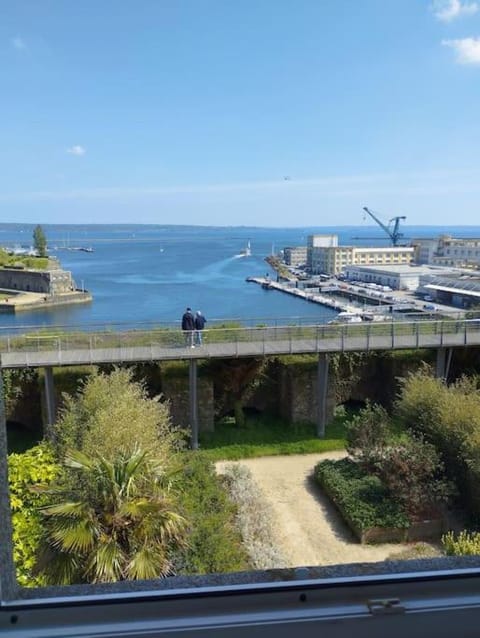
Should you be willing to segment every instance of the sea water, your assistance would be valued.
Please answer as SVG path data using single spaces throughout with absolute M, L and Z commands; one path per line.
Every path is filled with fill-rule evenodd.
M 306 245 L 308 235 L 314 233 L 337 233 L 341 244 L 388 246 L 381 232 L 372 227 L 304 228 L 196 227 L 188 226 L 138 225 L 44 225 L 50 252 L 59 258 L 62 267 L 71 272 L 78 288 L 84 288 L 93 294 L 93 302 L 9 315 L 0 313 L 0 329 L 27 326 L 64 326 L 88 328 L 94 325 L 176 324 L 187 306 L 202 311 L 209 320 L 238 320 L 251 325 L 262 323 L 292 323 L 301 319 L 325 324 L 337 314 L 334 310 L 247 282 L 248 276 L 276 276 L 265 261 L 265 257 L 287 246 Z M 0 246 L 31 246 L 33 225 L 0 224 Z M 405 237 L 431 237 L 447 232 L 455 236 L 480 236 L 480 228 L 468 227 L 449 228 L 405 227 Z M 242 255 L 249 240 L 251 245 L 251 256 Z M 93 252 L 71 250 L 79 247 L 92 248 Z

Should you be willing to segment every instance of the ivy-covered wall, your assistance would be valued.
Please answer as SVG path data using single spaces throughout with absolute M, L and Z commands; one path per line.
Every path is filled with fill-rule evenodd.
M 162 379 L 162 395 L 170 402 L 170 411 L 173 424 L 185 427 L 189 425 L 190 418 L 189 397 L 189 388 L 188 377 L 166 377 Z M 214 408 L 213 381 L 207 377 L 199 377 L 197 384 L 198 410 L 199 431 L 213 431 L 214 427 Z
M 398 378 L 418 368 L 422 361 L 434 365 L 435 350 L 412 350 L 407 351 L 348 353 L 329 355 L 329 377 L 327 395 L 327 416 L 332 417 L 335 406 L 350 401 L 364 401 L 368 399 L 390 407 L 398 391 Z M 250 408 L 279 417 L 290 423 L 317 422 L 317 355 L 290 356 L 270 359 L 259 375 L 253 391 L 244 402 L 244 408 Z M 188 363 L 180 361 L 133 365 L 135 379 L 144 379 L 151 396 L 161 395 L 170 402 L 173 422 L 184 427 L 189 424 Z M 20 398 L 8 418 L 27 424 L 38 424 L 41 420 L 44 390 L 42 370 L 25 379 Z M 213 430 L 220 399 L 215 395 L 215 388 L 221 385 L 212 370 L 219 369 L 210 367 L 207 362 L 200 362 L 198 368 L 199 427 L 204 431 Z M 81 380 L 92 371 L 91 367 L 84 366 L 76 368 L 54 368 L 55 389 L 57 404 L 61 406 L 63 392 L 75 393 Z M 460 375 L 463 371 L 473 373 L 480 368 L 480 348 L 455 349 L 451 369 L 451 378 Z M 226 399 L 223 393 L 222 402 Z

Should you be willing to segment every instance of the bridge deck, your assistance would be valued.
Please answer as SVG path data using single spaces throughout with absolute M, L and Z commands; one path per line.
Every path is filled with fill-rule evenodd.
M 401 322 L 362 325 L 322 326 L 289 326 L 257 328 L 217 329 L 204 332 L 204 345 L 195 348 L 185 347 L 182 333 L 169 331 L 129 332 L 120 333 L 66 334 L 61 336 L 41 335 L 19 338 L 0 344 L 1 368 L 12 368 L 81 365 L 88 364 L 245 357 L 330 352 L 449 347 L 462 347 L 480 344 L 480 321 L 474 320 L 459 321 Z

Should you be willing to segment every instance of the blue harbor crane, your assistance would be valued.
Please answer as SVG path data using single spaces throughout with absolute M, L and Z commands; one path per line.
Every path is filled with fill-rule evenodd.
M 371 210 L 364 206 L 363 209 L 384 231 L 389 237 L 393 246 L 398 246 L 399 239 L 403 237 L 403 233 L 400 232 L 400 221 L 406 219 L 406 216 L 397 216 L 390 219 L 387 225 L 382 222 Z M 391 226 L 393 221 L 393 227 Z

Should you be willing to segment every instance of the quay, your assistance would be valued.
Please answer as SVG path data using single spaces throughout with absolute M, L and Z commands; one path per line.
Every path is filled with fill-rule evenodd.
M 372 314 L 341 300 L 317 293 L 313 293 L 307 290 L 294 287 L 285 283 L 273 281 L 264 277 L 248 277 L 247 281 L 261 285 L 263 288 L 277 290 L 303 299 L 307 301 L 329 307 L 340 312 L 346 312 L 357 315 L 361 317 L 367 314 Z
M 14 314 L 18 312 L 23 312 L 79 303 L 92 302 L 92 296 L 90 292 L 84 289 L 83 282 L 81 290 L 77 287 L 70 271 L 64 270 L 56 259 L 49 258 L 47 268 L 37 268 L 27 267 L 22 263 L 14 264 L 0 267 L 0 313 Z
M 92 301 L 92 295 L 87 291 L 76 290 L 64 293 L 59 293 L 54 295 L 35 292 L 30 292 L 15 290 L 10 290 L 2 289 L 0 293 L 0 313 L 5 314 L 17 314 L 15 313 L 49 308 L 78 303 L 87 303 Z

